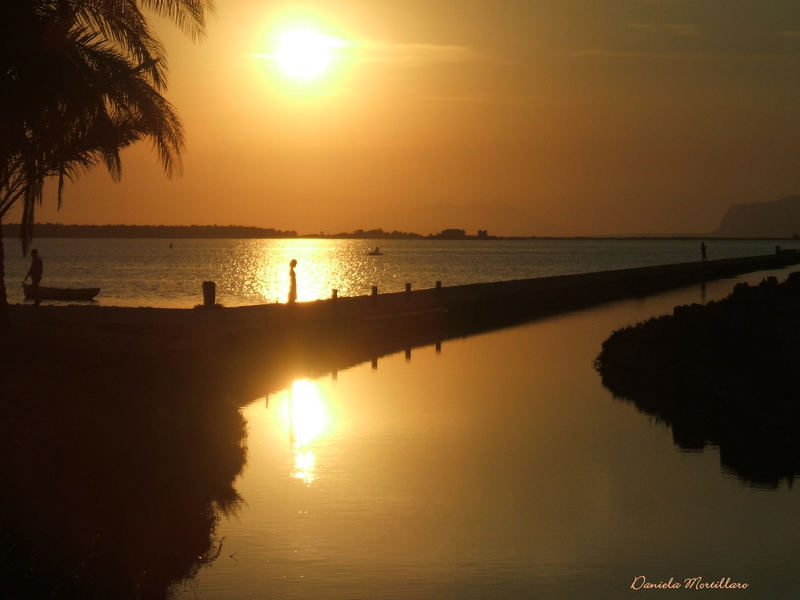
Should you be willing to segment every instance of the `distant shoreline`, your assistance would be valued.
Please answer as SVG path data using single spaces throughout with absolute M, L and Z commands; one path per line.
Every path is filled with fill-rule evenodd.
M 257 227 L 205 225 L 174 226 L 162 225 L 71 225 L 45 223 L 34 225 L 34 238 L 93 239 L 282 239 L 344 239 L 389 240 L 506 241 L 535 240 L 746 240 L 800 241 L 794 237 L 720 236 L 693 234 L 632 235 L 530 236 L 500 236 L 490 235 L 484 230 L 473 236 L 462 229 L 448 229 L 436 234 L 422 234 L 398 231 L 386 232 L 381 229 L 365 230 L 358 229 L 352 232 L 300 234 L 296 232 Z M 12 239 L 19 235 L 19 224 L 4 224 L 2 233 L 5 238 Z

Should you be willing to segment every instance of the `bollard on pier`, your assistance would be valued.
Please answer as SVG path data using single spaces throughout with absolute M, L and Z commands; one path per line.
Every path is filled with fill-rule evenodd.
M 203 303 L 203 307 L 213 307 L 215 304 L 215 282 L 211 281 L 202 281 Z

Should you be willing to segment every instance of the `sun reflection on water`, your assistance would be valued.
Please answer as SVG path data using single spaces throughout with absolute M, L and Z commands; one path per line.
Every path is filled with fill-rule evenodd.
M 235 267 L 221 279 L 222 288 L 231 290 L 236 295 L 249 298 L 252 303 L 287 303 L 290 285 L 289 262 L 296 259 L 297 302 L 331 298 L 332 289 L 337 289 L 339 296 L 368 294 L 371 286 L 386 281 L 386 261 L 367 256 L 368 244 L 362 240 L 347 240 L 334 243 L 330 240 L 312 239 L 279 239 L 275 240 L 249 240 L 237 242 Z M 399 291 L 403 284 L 398 282 L 393 291 Z
M 310 450 L 303 451 L 298 448 L 294 448 L 295 460 L 295 472 L 292 476 L 302 481 L 308 486 L 318 478 L 314 472 L 315 460 L 314 453 Z
M 315 383 L 309 380 L 304 379 L 294 381 L 288 392 L 285 415 L 287 429 L 292 452 L 294 459 L 294 468 L 293 477 L 302 481 L 308 486 L 317 479 L 316 460 L 313 445 L 327 430 L 329 421 L 322 398 Z

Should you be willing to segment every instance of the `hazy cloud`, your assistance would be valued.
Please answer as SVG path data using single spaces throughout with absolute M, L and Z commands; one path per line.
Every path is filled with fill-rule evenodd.
M 663 26 L 665 31 L 671 34 L 681 36 L 695 36 L 700 34 L 700 27 L 695 24 L 667 24 Z
M 483 93 L 466 93 L 458 95 L 424 95 L 425 99 L 441 102 L 473 103 L 488 104 L 509 104 L 518 105 L 545 104 L 557 102 L 551 98 L 544 96 L 503 94 Z
M 586 49 L 570 53 L 571 56 L 586 57 L 632 58 L 695 58 L 702 55 L 697 54 L 683 53 L 659 52 L 646 52 L 632 51 L 610 50 L 598 48 L 594 49 Z
M 464 46 L 409 43 L 355 42 L 350 45 L 357 53 L 359 59 L 366 62 L 381 62 L 420 66 L 428 64 L 437 64 L 477 62 L 485 59 L 471 48 Z
M 627 28 L 636 32 L 652 32 L 657 31 L 657 26 L 652 23 L 627 23 Z
M 800 52 L 754 52 L 750 53 L 732 52 L 651 52 L 623 51 L 600 49 L 587 49 L 570 53 L 570 56 L 585 57 L 616 58 L 658 59 L 691 60 L 707 59 L 712 60 L 728 59 L 740 61 L 745 60 L 795 60 L 800 57 Z
M 695 36 L 699 35 L 701 30 L 699 25 L 687 23 L 666 24 L 661 25 L 650 23 L 628 23 L 627 28 L 637 33 L 665 33 L 676 36 Z
M 483 62 L 489 59 L 467 46 L 412 43 L 389 43 L 368 41 L 340 40 L 341 45 L 334 50 L 335 54 L 358 62 L 381 63 L 390 63 L 411 66 L 421 66 L 433 64 L 449 64 L 473 62 Z M 274 54 L 254 53 L 246 56 L 253 58 L 268 60 L 274 60 Z

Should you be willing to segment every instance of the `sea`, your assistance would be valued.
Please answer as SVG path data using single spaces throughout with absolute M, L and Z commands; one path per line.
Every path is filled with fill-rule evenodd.
M 403 291 L 407 282 L 413 289 L 432 288 L 439 280 L 443 286 L 599 271 L 653 265 L 696 261 L 700 259 L 700 241 L 683 239 L 554 239 L 466 241 L 402 240 L 272 239 L 219 240 L 215 239 L 42 239 L 34 241 L 45 266 L 41 286 L 60 287 L 101 288 L 95 303 L 106 306 L 190 308 L 202 302 L 202 281 L 214 281 L 217 302 L 227 307 L 287 301 L 289 283 L 289 261 L 297 259 L 296 276 L 299 302 L 329 298 L 335 289 L 340 297 L 368 294 L 375 285 L 380 293 Z M 23 302 L 22 283 L 31 259 L 24 257 L 16 240 L 6 238 L 5 243 L 5 282 L 10 303 Z M 772 254 L 778 242 L 772 240 L 707 240 L 709 259 Z M 368 255 L 375 246 L 380 247 L 381 255 Z

